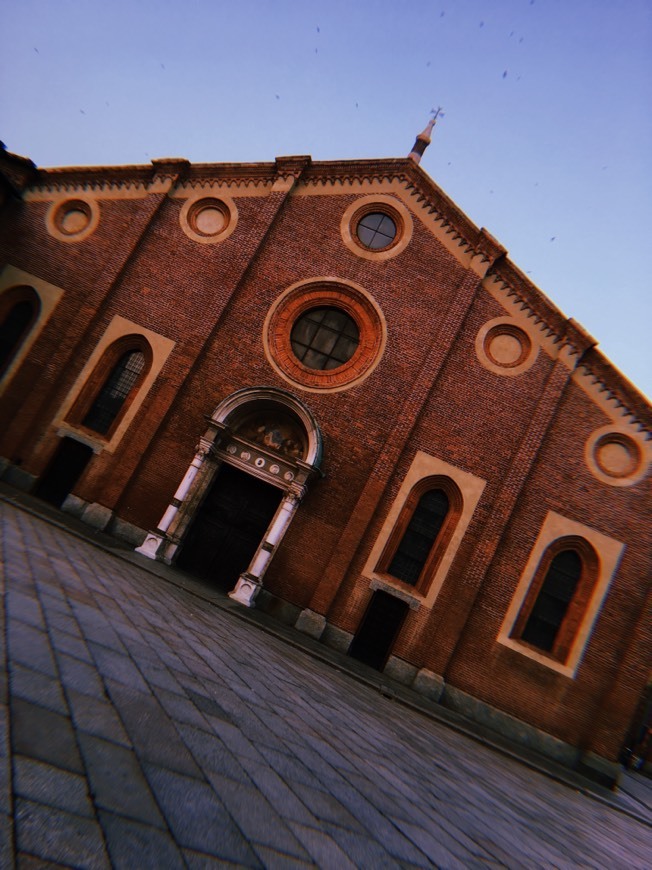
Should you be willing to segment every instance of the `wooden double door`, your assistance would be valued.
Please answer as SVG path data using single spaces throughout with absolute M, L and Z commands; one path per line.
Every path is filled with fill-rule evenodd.
M 177 563 L 181 568 L 210 581 L 220 589 L 227 591 L 233 588 L 240 574 L 247 569 L 283 497 L 283 491 L 231 465 L 223 464 L 218 473 L 184 540 Z

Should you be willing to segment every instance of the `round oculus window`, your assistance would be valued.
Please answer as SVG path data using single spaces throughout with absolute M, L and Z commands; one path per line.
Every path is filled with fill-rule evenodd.
M 356 234 L 360 244 L 371 250 L 381 250 L 388 247 L 395 241 L 397 234 L 397 227 L 395 221 L 386 213 L 372 211 L 365 214 L 357 223 Z
M 49 233 L 60 241 L 69 242 L 77 242 L 83 240 L 95 230 L 99 221 L 99 208 L 97 202 L 93 200 L 70 199 L 52 203 L 46 215 L 46 226 Z
M 192 229 L 197 233 L 203 236 L 210 237 L 216 236 L 224 231 L 228 223 L 228 209 L 218 200 L 207 198 L 195 203 L 189 211 L 189 222 Z
M 386 341 L 386 327 L 382 313 L 373 299 L 366 291 L 356 285 L 328 280 L 319 280 L 312 283 L 299 282 L 286 290 L 273 305 L 266 317 L 263 338 L 267 359 L 279 375 L 294 385 L 310 391 L 336 391 L 348 388 L 363 381 L 374 370 L 382 355 Z
M 292 350 L 297 360 L 309 369 L 320 371 L 336 369 L 348 362 L 354 355 L 360 342 L 360 332 L 355 320 L 347 313 L 335 307 L 314 307 L 299 316 L 292 327 L 290 338 Z
M 68 235 L 76 235 L 84 231 L 89 224 L 91 219 L 90 209 L 86 203 L 75 201 L 67 204 L 57 213 L 57 221 L 59 230 Z

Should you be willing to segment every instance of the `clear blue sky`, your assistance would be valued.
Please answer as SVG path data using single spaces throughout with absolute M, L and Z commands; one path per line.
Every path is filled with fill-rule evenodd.
M 10 150 L 31 157 L 39 166 L 143 163 L 160 156 L 183 156 L 194 162 L 269 161 L 280 155 L 311 154 L 314 160 L 406 156 L 434 106 L 446 111 L 421 165 L 478 226 L 484 226 L 509 249 L 511 258 L 569 316 L 575 317 L 598 339 L 601 349 L 643 391 L 652 396 L 652 289 L 649 278 L 652 247 L 652 111 L 652 0 L 328 0 L 237 0 L 2 0 L 0 7 L 0 137 Z

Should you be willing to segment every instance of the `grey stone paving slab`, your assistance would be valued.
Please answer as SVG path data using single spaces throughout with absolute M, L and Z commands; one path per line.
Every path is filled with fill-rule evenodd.
M 238 781 L 244 782 L 248 779 L 245 770 L 231 751 L 218 736 L 203 730 L 182 723 L 177 725 L 178 731 L 200 769 L 208 776 L 210 770 Z
M 315 820 L 311 813 L 286 784 L 273 770 L 266 765 L 253 761 L 245 756 L 241 761 L 251 779 L 272 806 L 282 807 L 283 815 L 285 822 L 294 821 L 309 825 L 314 824 Z
M 58 599 L 41 594 L 41 598 L 46 614 L 46 620 L 48 629 L 51 633 L 55 631 L 81 640 L 82 636 L 82 632 L 77 621 L 73 616 L 71 607 L 66 611 L 60 610 L 60 605 L 68 602 L 60 602 Z M 50 602 L 57 602 L 53 608 L 50 604 Z
M 58 680 L 45 674 L 26 667 L 15 661 L 11 666 L 10 679 L 10 687 L 12 696 L 46 707 L 53 711 L 64 715 L 68 715 L 68 708 Z
M 356 866 L 331 836 L 324 831 L 295 822 L 290 822 L 290 826 L 298 839 L 301 841 L 315 863 L 320 867 L 332 867 L 341 870 L 355 870 Z
M 94 810 L 89 796 L 85 777 L 36 760 L 17 755 L 13 759 L 14 773 L 13 783 L 15 794 L 20 797 L 89 818 L 94 818 Z
M 196 705 L 189 697 L 170 692 L 157 686 L 156 695 L 157 699 L 172 721 L 178 724 L 181 723 L 191 725 L 204 730 L 209 730 L 209 726 L 206 719 L 202 714 Z
M 89 642 L 89 646 L 99 672 L 105 680 L 111 680 L 148 694 L 150 689 L 136 666 L 130 657 L 93 642 Z
M 105 691 L 101 676 L 93 665 L 74 657 L 62 653 L 57 656 L 62 682 L 67 690 L 74 690 L 100 699 L 105 697 Z
M 369 833 L 360 834 L 351 830 L 328 824 L 323 827 L 352 862 L 359 868 L 383 868 L 392 869 L 404 866 L 390 856 L 381 844 Z
M 294 648 L 255 625 L 227 599 L 220 607 L 169 583 L 139 566 L 115 557 L 0 501 L 0 559 L 10 594 L 9 657 L 0 684 L 11 696 L 18 866 L 108 866 L 107 843 L 114 866 L 174 866 L 182 857 L 188 867 L 265 866 L 383 867 L 548 867 L 648 868 L 652 844 L 651 827 L 459 734 Z M 11 801 L 8 736 L 0 707 L 0 813 L 9 837 Z M 644 807 L 630 788 L 621 808 Z M 65 699 L 72 718 L 49 708 Z M 55 693 L 60 664 L 65 694 Z M 37 831 L 53 829 L 41 848 Z M 201 593 L 201 584 L 186 581 Z
M 11 703 L 12 731 L 12 743 L 14 752 L 49 763 L 75 773 L 84 773 L 77 747 L 72 723 L 69 718 L 18 698 L 14 698 Z
M 150 788 L 144 776 L 135 753 L 129 749 L 99 738 L 80 733 L 79 739 L 94 799 L 97 806 L 156 827 L 165 828 L 164 822 Z
M 15 862 L 13 844 L 13 819 L 8 810 L 0 812 L 0 867 L 5 868 L 14 868 Z
M 226 710 L 212 697 L 204 692 L 199 692 L 189 688 L 186 691 L 187 696 L 197 709 L 203 713 L 213 717 L 216 717 L 225 721 L 231 723 L 231 718 Z
M 6 593 L 6 606 L 7 614 L 11 621 L 18 620 L 31 626 L 37 629 L 44 629 L 44 621 L 40 605 L 38 599 L 18 590 L 13 586 L 8 589 Z
M 306 868 L 315 868 L 315 863 L 310 859 L 304 860 L 298 859 L 294 856 L 283 853 L 255 843 L 253 843 L 252 848 L 265 868 L 279 868 L 279 870 L 306 870 Z
M 130 689 L 122 684 L 106 681 L 110 696 L 139 757 L 153 764 L 190 776 L 202 778 L 202 774 L 165 711 L 152 695 Z
M 49 632 L 52 647 L 55 653 L 66 654 L 85 663 L 93 663 L 93 658 L 86 643 L 81 637 L 61 631 L 55 628 L 50 627 Z
M 251 844 L 259 844 L 295 857 L 308 860 L 309 855 L 293 834 L 282 818 L 283 807 L 276 809 L 264 798 L 253 784 L 244 784 L 231 780 L 212 771 L 208 771 L 208 778 L 214 790 L 239 828 Z
M 9 639 L 8 652 L 11 660 L 53 677 L 57 674 L 55 662 L 52 653 L 48 635 L 46 631 L 27 624 L 17 619 L 9 619 L 8 634 Z
M 69 689 L 67 693 L 74 725 L 79 731 L 88 733 L 127 746 L 132 746 L 131 742 L 115 710 L 114 706 L 103 698 L 98 698 L 83 694 L 73 689 Z
M 256 864 L 255 856 L 245 838 L 211 788 L 204 782 L 148 765 L 145 770 L 150 783 L 177 843 L 181 846 L 235 863 Z
M 178 695 L 185 696 L 185 690 L 181 684 L 166 667 L 159 662 L 155 663 L 142 659 L 138 661 L 138 667 L 141 673 L 151 688 L 157 687 Z
M 110 868 L 110 862 L 106 853 L 101 829 L 95 821 L 18 798 L 16 804 L 17 849 L 48 862 L 59 862 L 70 866 L 88 868 L 88 870 L 102 870 Z
M 301 783 L 294 782 L 289 785 L 294 792 L 310 811 L 317 820 L 326 823 L 333 823 L 353 831 L 362 831 L 362 826 L 352 813 L 347 810 L 335 797 L 319 789 L 312 788 Z
M 183 870 L 185 866 L 183 856 L 168 832 L 106 811 L 100 811 L 99 816 L 106 840 L 108 850 L 114 870 Z

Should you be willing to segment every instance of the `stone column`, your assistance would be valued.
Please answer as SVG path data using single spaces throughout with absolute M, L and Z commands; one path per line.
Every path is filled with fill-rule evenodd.
M 303 489 L 290 489 L 286 494 L 279 508 L 246 572 L 240 575 L 235 587 L 229 594 L 230 598 L 248 607 L 255 607 L 254 601 L 262 587 L 262 579 L 271 561 L 287 530 L 304 494 Z
M 137 552 L 151 559 L 156 559 L 160 556 L 166 540 L 166 534 L 188 494 L 194 481 L 206 458 L 214 449 L 214 442 L 203 436 L 196 448 L 196 453 L 182 480 L 155 531 L 147 535 L 146 539 L 140 547 L 136 548 Z

